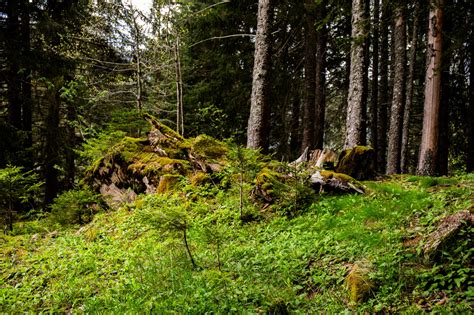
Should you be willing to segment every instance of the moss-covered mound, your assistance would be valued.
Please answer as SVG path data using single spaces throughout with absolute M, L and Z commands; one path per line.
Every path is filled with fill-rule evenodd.
M 152 128 L 145 138 L 141 139 L 126 137 L 113 147 L 101 158 L 90 167 L 85 176 L 85 183 L 105 195 L 109 195 L 117 202 L 127 199 L 134 199 L 135 194 L 146 193 L 165 192 L 183 177 L 191 178 L 194 185 L 207 182 L 206 180 L 197 180 L 197 178 L 209 178 L 213 173 L 221 171 L 226 163 L 226 154 L 228 150 L 226 145 L 208 136 L 203 135 L 193 139 L 185 139 L 150 115 L 145 115 L 145 119 L 151 124 Z
M 338 163 L 335 170 L 338 173 L 343 173 L 349 175 L 354 178 L 358 180 L 367 180 L 373 178 L 375 175 L 375 152 L 372 148 L 364 146 L 357 146 L 353 148 L 347 149 L 342 151 L 339 157 Z

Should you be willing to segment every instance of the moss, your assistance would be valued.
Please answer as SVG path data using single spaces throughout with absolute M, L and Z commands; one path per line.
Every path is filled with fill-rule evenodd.
M 205 135 L 200 135 L 192 140 L 190 145 L 191 149 L 191 153 L 197 158 L 202 159 L 217 159 L 221 158 L 226 155 L 229 150 L 227 146 L 223 143 L 209 136 Z
M 351 149 L 347 149 L 341 152 L 338 163 L 335 169 L 337 173 L 343 173 L 360 180 L 364 180 L 372 178 L 375 174 L 375 168 L 374 161 L 375 151 L 371 147 L 363 146 L 357 146 Z
M 166 135 L 171 136 L 175 138 L 181 140 L 185 140 L 182 136 L 172 129 L 164 124 L 159 122 L 155 117 L 147 113 L 146 112 L 143 116 L 153 127 L 161 132 Z
M 140 173 L 143 175 L 148 176 L 159 175 L 167 173 L 172 174 L 185 174 L 189 167 L 188 161 L 183 160 L 173 159 L 166 157 L 162 157 L 156 154 L 150 153 L 145 153 L 136 157 L 134 162 L 128 166 L 128 169 L 136 173 Z
M 345 280 L 349 296 L 349 299 L 352 304 L 356 304 L 362 302 L 366 299 L 368 295 L 373 289 L 374 285 L 369 276 L 370 271 L 370 267 L 366 264 L 354 264 L 350 271 Z
M 192 186 L 198 186 L 206 183 L 210 183 L 211 182 L 211 178 L 209 174 L 202 172 L 195 172 L 190 178 L 190 179 Z
M 183 177 L 179 175 L 167 174 L 160 177 L 160 179 L 159 184 L 156 191 L 158 193 L 163 193 L 168 191 L 172 189 L 179 181 L 179 180 Z

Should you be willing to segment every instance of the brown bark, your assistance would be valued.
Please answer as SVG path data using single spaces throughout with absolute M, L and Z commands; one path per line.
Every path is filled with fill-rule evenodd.
M 269 103 L 269 85 L 270 77 L 269 77 L 271 65 L 270 59 L 271 55 L 271 27 L 273 16 L 273 12 L 274 0 L 259 0 L 257 23 L 257 31 L 255 39 L 255 51 L 253 75 L 250 114 L 248 122 L 247 135 L 247 148 L 260 148 L 264 150 L 268 149 L 269 119 L 270 112 Z
M 370 142 L 375 152 L 375 156 L 374 158 L 377 162 L 378 158 L 378 116 L 377 118 L 378 111 L 378 107 L 379 67 L 379 18 L 380 4 L 379 0 L 374 0 L 373 23 L 373 36 L 372 45 L 373 49 L 372 74 L 371 94 L 370 115 L 371 120 L 370 121 Z
M 404 4 L 398 4 L 395 9 L 394 46 L 394 75 L 393 94 L 390 121 L 390 126 L 388 136 L 387 167 L 386 172 L 388 174 L 395 174 L 400 172 L 400 154 L 403 114 L 405 102 L 405 80 L 406 58 L 406 25 Z
M 314 149 L 323 149 L 324 139 L 325 113 L 326 101 L 326 55 L 328 36 L 328 30 L 326 25 L 322 25 L 317 34 L 316 66 L 315 70 L 316 74 L 315 91 L 316 89 L 315 110 L 314 135 Z M 318 21 L 322 21 L 326 17 L 327 11 L 325 2 L 321 2 L 318 8 Z
M 429 14 L 429 22 L 428 45 L 427 51 L 429 62 L 426 73 L 425 83 L 423 124 L 422 135 L 417 171 L 418 175 L 434 176 L 436 171 L 436 163 L 438 155 L 439 135 L 439 116 L 441 89 L 441 76 L 442 44 L 443 6 L 443 0 L 430 0 L 431 8 Z
M 314 137 L 315 123 L 315 109 L 316 93 L 315 89 L 316 85 L 316 59 L 317 41 L 315 11 L 315 4 L 313 0 L 305 0 L 305 18 L 304 41 L 304 103 L 303 136 L 301 148 L 301 153 L 307 148 L 313 148 L 315 141 Z
M 387 139 L 387 116 L 389 103 L 388 86 L 388 77 L 389 73 L 388 69 L 389 61 L 388 52 L 389 44 L 388 40 L 389 30 L 389 17 L 390 13 L 388 0 L 383 0 L 382 3 L 381 29 L 380 52 L 380 85 L 378 97 L 377 130 L 377 141 L 378 145 L 377 160 L 377 168 L 381 173 L 385 173 L 386 161 Z
M 7 91 L 8 109 L 8 119 L 11 125 L 19 129 L 22 127 L 21 118 L 20 87 L 19 66 L 18 54 L 19 50 L 19 44 L 18 35 L 20 31 L 19 26 L 19 9 L 17 0 L 8 0 L 6 5 L 7 21 L 6 32 L 12 36 L 7 41 L 5 48 L 8 62 L 7 79 L 8 93 Z
M 472 115 L 474 112 L 474 29 L 471 29 L 470 52 L 470 56 L 469 79 L 470 77 L 469 109 L 468 113 L 472 114 L 468 116 L 469 127 L 468 134 L 468 146 L 466 164 L 466 169 L 469 173 L 474 171 L 474 115 Z
M 401 149 L 401 173 L 408 173 L 408 167 L 409 153 L 408 149 L 409 145 L 409 130 L 411 111 L 413 100 L 414 85 L 415 69 L 416 58 L 418 33 L 418 26 L 420 5 L 419 1 L 416 1 L 414 10 L 413 25 L 411 40 L 411 46 L 409 56 L 409 67 L 408 71 L 407 84 L 406 101 L 403 118 L 402 136 Z
M 349 84 L 348 103 L 346 123 L 346 134 L 344 148 L 350 148 L 365 143 L 366 132 L 365 131 L 364 115 L 363 111 L 365 107 L 364 90 L 364 78 L 366 75 L 365 52 L 364 46 L 366 34 L 366 29 L 364 26 L 365 20 L 366 0 L 352 0 L 352 29 L 351 60 Z

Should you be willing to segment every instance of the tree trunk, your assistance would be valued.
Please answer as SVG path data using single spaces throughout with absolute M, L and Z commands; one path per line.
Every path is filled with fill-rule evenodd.
M 373 36 L 372 45 L 373 49 L 372 76 L 371 93 L 370 116 L 371 120 L 370 121 L 370 143 L 374 150 L 375 154 L 374 158 L 377 162 L 379 153 L 378 142 L 378 116 L 378 107 L 379 67 L 379 22 L 380 0 L 374 0 L 373 23 Z
M 429 17 L 429 23 L 428 44 L 427 51 L 429 63 L 427 68 L 425 81 L 423 125 L 422 134 L 417 172 L 419 175 L 434 176 L 436 171 L 436 163 L 438 156 L 439 134 L 439 118 L 441 83 L 442 40 L 443 10 L 443 0 L 430 0 L 431 6 Z
M 398 4 L 395 9 L 394 48 L 394 79 L 393 94 L 390 121 L 390 126 L 388 136 L 387 167 L 386 172 L 388 174 L 396 174 L 400 172 L 400 153 L 403 115 L 405 100 L 405 80 L 406 58 L 406 30 L 405 9 L 404 4 Z
M 468 146 L 466 164 L 466 168 L 467 172 L 474 172 L 474 116 L 472 113 L 474 113 L 474 29 L 471 29 L 471 38 L 469 47 L 470 49 L 470 56 L 469 79 L 470 85 L 469 100 L 469 108 L 468 113 L 471 113 L 468 117 L 468 124 L 469 128 L 468 133 Z
M 316 85 L 316 62 L 317 38 L 315 20 L 315 9 L 316 3 L 312 0 L 305 0 L 305 13 L 304 46 L 304 108 L 303 131 L 303 136 L 301 148 L 301 153 L 307 148 L 313 149 L 315 141 L 314 136 L 315 125 L 319 122 L 315 120 L 315 109 L 316 93 L 315 89 Z
M 59 86 L 62 86 L 57 79 L 47 92 L 49 97 L 48 101 L 49 103 L 48 111 L 45 123 L 46 132 L 45 139 L 44 169 L 45 183 L 45 204 L 50 204 L 54 199 L 56 197 L 59 190 L 58 173 L 57 165 L 60 165 L 60 147 L 58 135 L 60 134 L 59 126 L 60 120 L 60 103 Z
M 255 51 L 253 75 L 250 114 L 248 122 L 247 135 L 247 148 L 260 148 L 264 150 L 268 149 L 269 122 L 270 110 L 268 102 L 271 61 L 271 27 L 273 16 L 273 10 L 274 0 L 259 0 L 257 22 L 257 31 L 255 39 Z
M 348 103 L 346 123 L 346 135 L 344 148 L 350 148 L 365 143 L 366 134 L 363 121 L 364 115 L 363 110 L 365 106 L 366 99 L 364 99 L 364 77 L 366 76 L 365 59 L 365 51 L 364 47 L 366 32 L 366 28 L 364 27 L 365 19 L 366 0 L 352 0 L 352 29 L 351 60 L 349 84 Z
M 8 0 L 6 5 L 7 21 L 6 30 L 12 37 L 8 39 L 5 48 L 8 62 L 7 81 L 8 90 L 7 94 L 8 106 L 8 119 L 11 125 L 20 130 L 22 129 L 21 114 L 20 91 L 20 86 L 21 86 L 19 74 L 19 42 L 18 35 L 20 31 L 19 26 L 19 9 L 17 0 Z
M 401 147 L 401 173 L 408 173 L 409 149 L 409 130 L 410 122 L 411 110 L 413 103 L 414 84 L 415 74 L 415 68 L 417 47 L 418 31 L 418 22 L 419 18 L 420 2 L 417 0 L 415 4 L 413 21 L 413 25 L 411 42 L 411 46 L 409 56 L 409 67 L 408 71 L 407 84 L 406 101 L 403 118 L 402 136 Z
M 317 32 L 316 68 L 315 70 L 316 74 L 315 91 L 316 89 L 315 110 L 314 135 L 314 149 L 323 149 L 324 139 L 325 113 L 326 101 L 326 56 L 328 33 L 327 25 L 322 25 L 320 29 Z M 325 2 L 323 0 L 318 7 L 318 21 L 323 21 L 326 17 L 327 11 Z
M 385 174 L 386 162 L 387 140 L 387 120 L 389 101 L 388 91 L 389 61 L 388 51 L 389 45 L 388 39 L 389 35 L 389 19 L 390 13 L 388 0 L 383 0 L 382 3 L 381 29 L 380 52 L 380 85 L 378 97 L 378 103 L 377 124 L 378 122 L 377 131 L 377 142 L 378 146 L 377 159 L 378 171 Z

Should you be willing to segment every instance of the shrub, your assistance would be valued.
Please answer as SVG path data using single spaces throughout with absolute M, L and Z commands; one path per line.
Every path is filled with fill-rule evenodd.
M 51 220 L 62 225 L 83 224 L 90 222 L 95 214 L 104 209 L 103 201 L 100 195 L 90 190 L 86 189 L 82 190 L 77 189 L 75 190 L 70 190 L 63 193 L 55 199 L 51 207 Z

